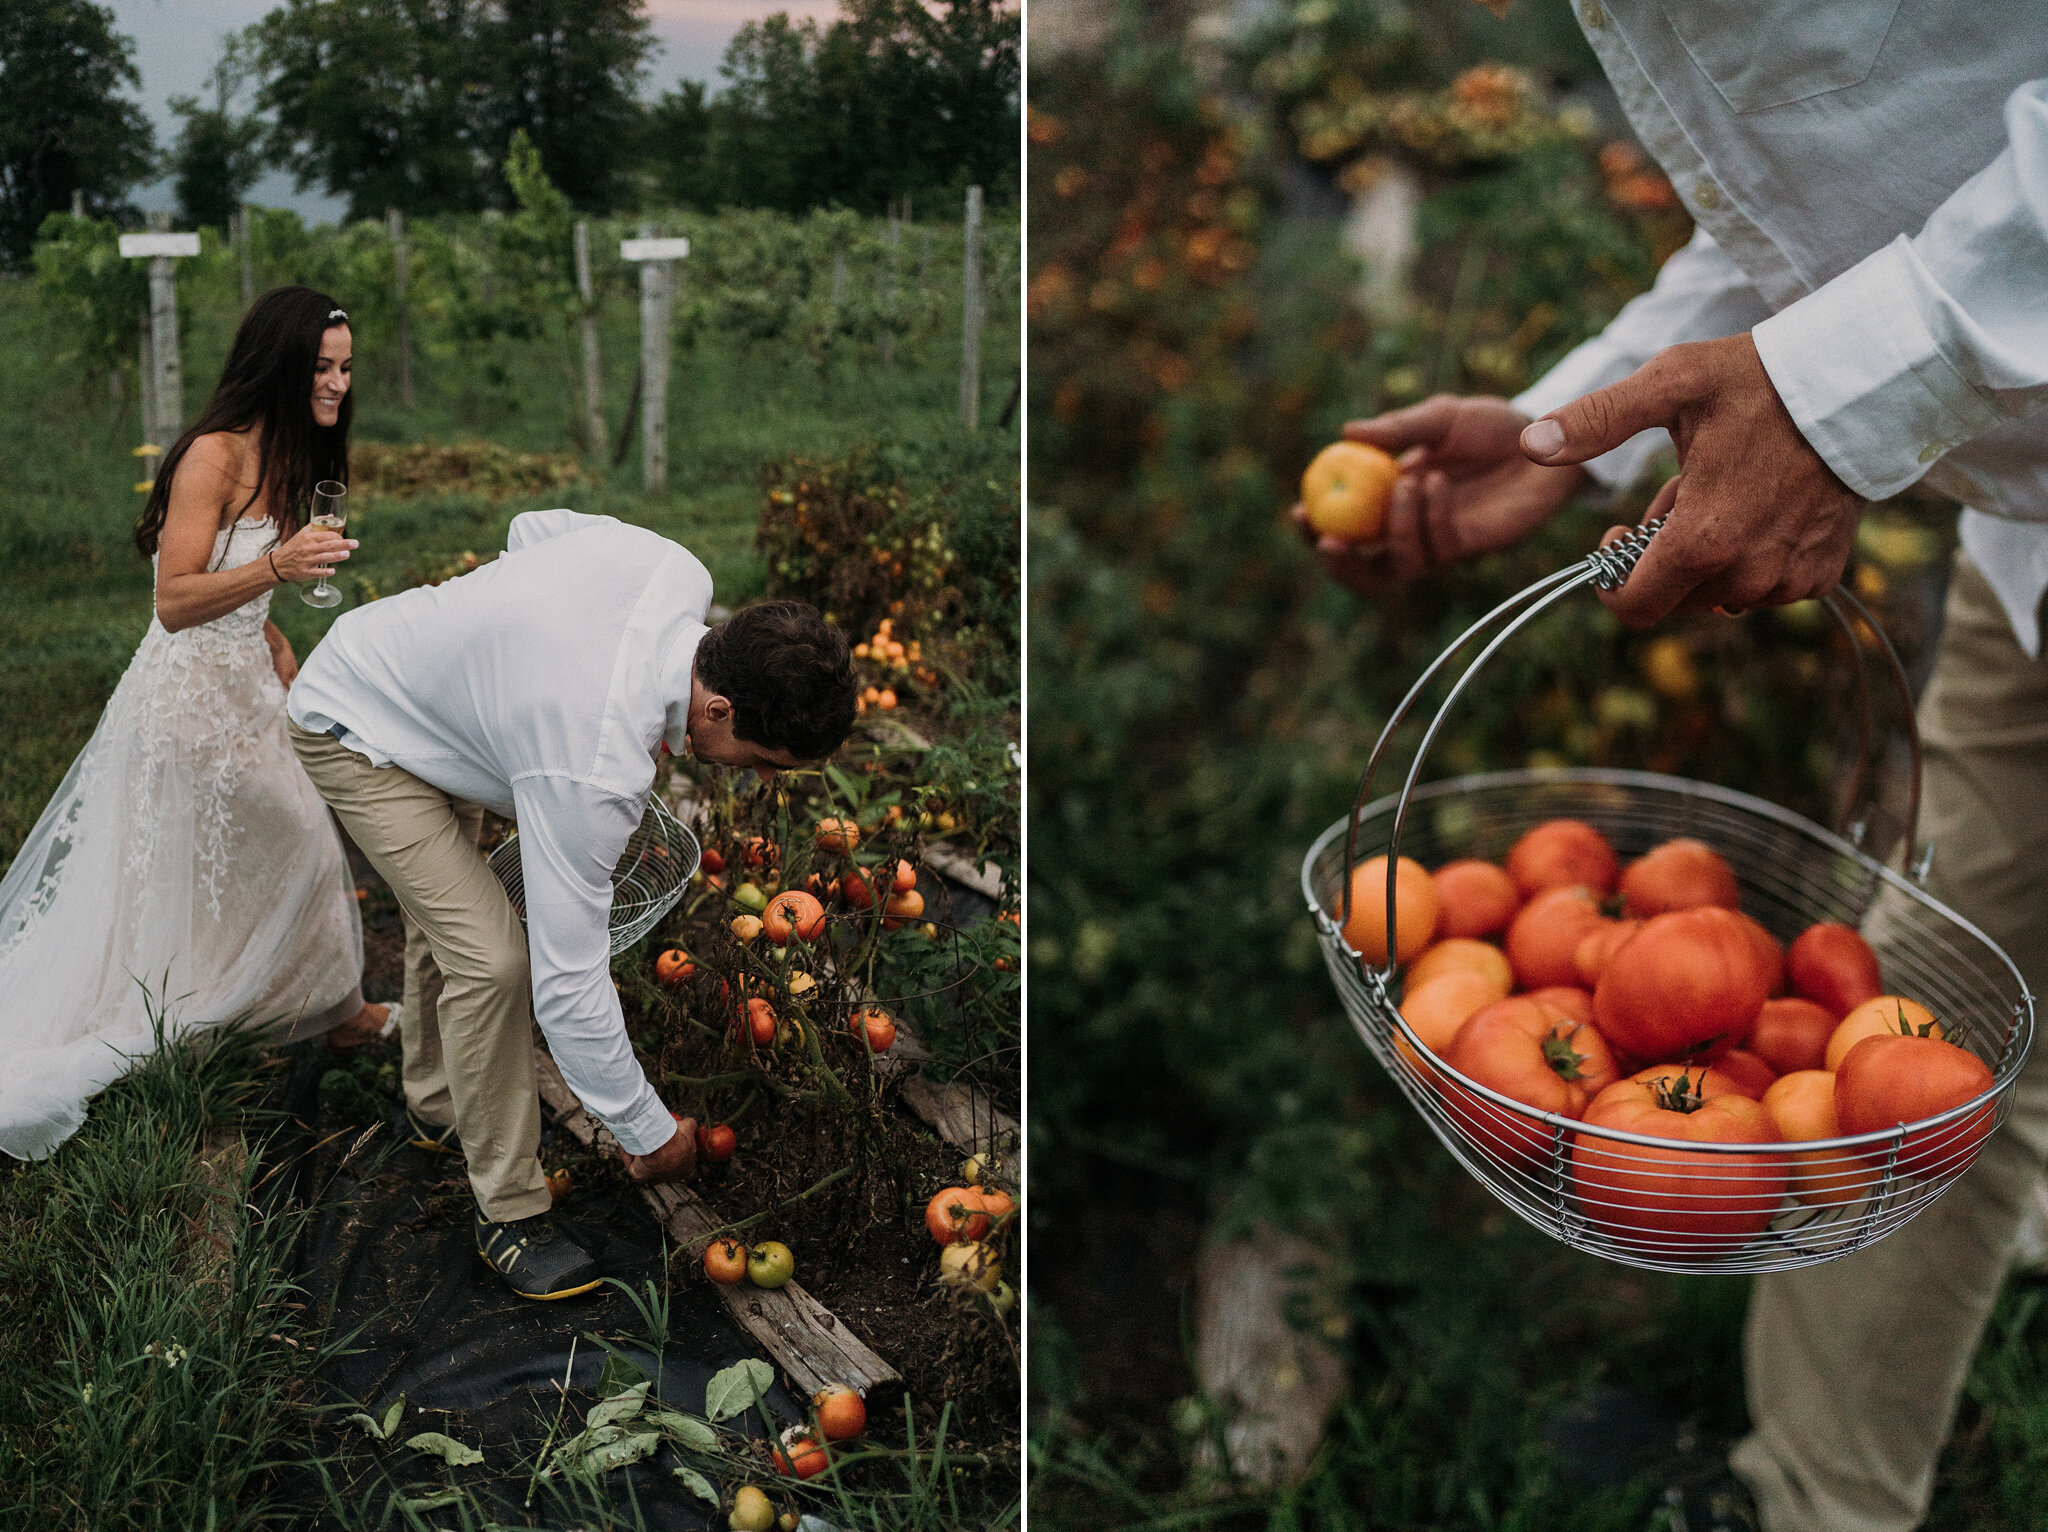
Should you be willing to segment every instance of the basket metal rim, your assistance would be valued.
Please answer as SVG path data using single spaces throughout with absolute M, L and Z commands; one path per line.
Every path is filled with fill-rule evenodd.
M 1312 889 L 1312 869 L 1328 845 L 1350 832 L 1351 816 L 1338 821 L 1313 842 L 1302 863 L 1302 894 L 1321 932 L 1362 967 L 1360 981 L 1369 987 L 1410 1046 L 1462 1086 L 1520 1118 L 1546 1128 L 1641 1147 L 1738 1157 L 1810 1153 L 1901 1144 L 1908 1133 L 1929 1131 L 1997 1105 L 2031 1056 L 2035 999 L 2018 970 L 2000 946 L 1974 924 L 1850 842 L 1790 810 L 1748 794 L 1693 779 L 1624 769 L 1571 767 L 1509 770 L 1465 775 L 1420 785 L 1405 798 L 1412 803 L 1474 790 L 1565 783 L 1636 787 L 1710 799 L 1724 806 L 1756 813 L 1816 838 L 1910 898 L 1949 919 L 1995 953 L 2013 978 L 2022 1000 L 2015 1026 L 2026 1044 L 2011 1053 L 1986 1092 L 1939 1115 L 1860 1135 L 1776 1144 L 1709 1144 L 1631 1133 L 1532 1108 L 1458 1072 L 1422 1042 L 1387 995 L 1384 972 L 1364 968 L 1362 956 L 1350 947 Z M 1364 806 L 1356 816 L 1359 824 L 1390 814 L 1405 796 L 1398 790 Z

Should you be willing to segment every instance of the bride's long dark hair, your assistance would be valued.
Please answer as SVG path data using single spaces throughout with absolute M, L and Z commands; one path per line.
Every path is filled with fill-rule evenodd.
M 258 484 L 236 513 L 238 518 L 271 491 L 279 538 L 289 536 L 303 520 L 315 483 L 327 479 L 348 482 L 348 435 L 352 413 L 353 393 L 343 396 L 336 425 L 320 427 L 312 417 L 311 388 L 325 330 L 348 321 L 332 297 L 301 285 L 272 289 L 255 300 L 237 330 L 220 381 L 203 414 L 165 454 L 136 529 L 135 542 L 145 557 L 155 554 L 165 521 L 171 484 L 183 456 L 198 436 L 261 427 Z

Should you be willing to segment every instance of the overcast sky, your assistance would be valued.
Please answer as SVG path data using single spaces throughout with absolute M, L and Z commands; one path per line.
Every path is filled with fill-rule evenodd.
M 170 96 L 203 95 L 205 78 L 217 58 L 222 37 L 258 21 L 277 5 L 277 0 L 102 0 L 115 14 L 117 31 L 135 41 L 135 62 L 142 78 L 140 102 L 156 127 L 160 146 L 175 141 L 177 122 L 167 106 Z M 643 94 L 653 98 L 685 78 L 719 85 L 717 68 L 729 38 L 746 22 L 784 11 L 796 19 L 828 20 L 838 14 L 837 0 L 644 0 L 658 46 L 651 60 Z M 260 205 L 293 208 L 314 222 L 334 222 L 345 209 L 345 200 L 323 196 L 317 187 L 299 193 L 287 173 L 271 172 L 253 189 L 250 200 Z M 176 204 L 169 178 L 138 190 L 134 202 L 145 210 L 171 209 Z

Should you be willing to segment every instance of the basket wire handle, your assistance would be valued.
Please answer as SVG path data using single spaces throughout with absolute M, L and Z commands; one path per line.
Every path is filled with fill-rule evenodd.
M 1412 759 L 1394 812 L 1387 855 L 1386 902 L 1387 956 L 1376 978 L 1383 984 L 1392 977 L 1397 959 L 1396 888 L 1400 845 L 1408 811 L 1426 757 L 1451 710 L 1476 675 L 1508 641 L 1542 613 L 1588 583 L 1608 592 L 1621 588 L 1664 521 L 1661 516 L 1636 527 L 1582 559 L 1511 596 L 1475 622 L 1426 668 L 1387 720 L 1368 759 L 1351 812 L 1346 839 L 1345 872 L 1341 883 L 1339 931 L 1349 924 L 1360 821 L 1377 770 L 1395 735 L 1429 684 L 1471 644 L 1497 624 L 1504 624 L 1460 674 L 1430 721 Z M 1869 776 L 1873 734 L 1871 697 L 1863 666 L 1865 648 L 1876 647 L 1905 706 L 1910 785 L 1904 837 L 1909 857 L 1917 829 L 1920 800 L 1921 750 L 1908 678 L 1890 641 L 1866 607 L 1848 590 L 1839 586 L 1821 599 L 1851 643 L 1857 669 L 1860 731 L 1859 759 L 1850 804 L 1854 807 Z M 1860 622 L 1851 622 L 1841 608 L 1847 607 Z

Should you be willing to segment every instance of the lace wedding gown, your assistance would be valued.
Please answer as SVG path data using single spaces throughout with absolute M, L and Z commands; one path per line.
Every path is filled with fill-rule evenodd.
M 45 1156 L 84 1122 L 87 1100 L 155 1046 L 149 1011 L 160 1005 L 171 1037 L 245 1018 L 310 1036 L 351 1018 L 360 1007 L 361 926 L 345 856 L 325 806 L 295 758 L 285 731 L 284 695 L 262 633 L 269 593 L 212 622 L 172 634 L 154 619 L 95 730 L 0 883 L 0 1150 L 23 1159 Z M 217 536 L 213 569 L 233 569 L 263 557 L 277 542 L 274 522 L 240 520 Z

